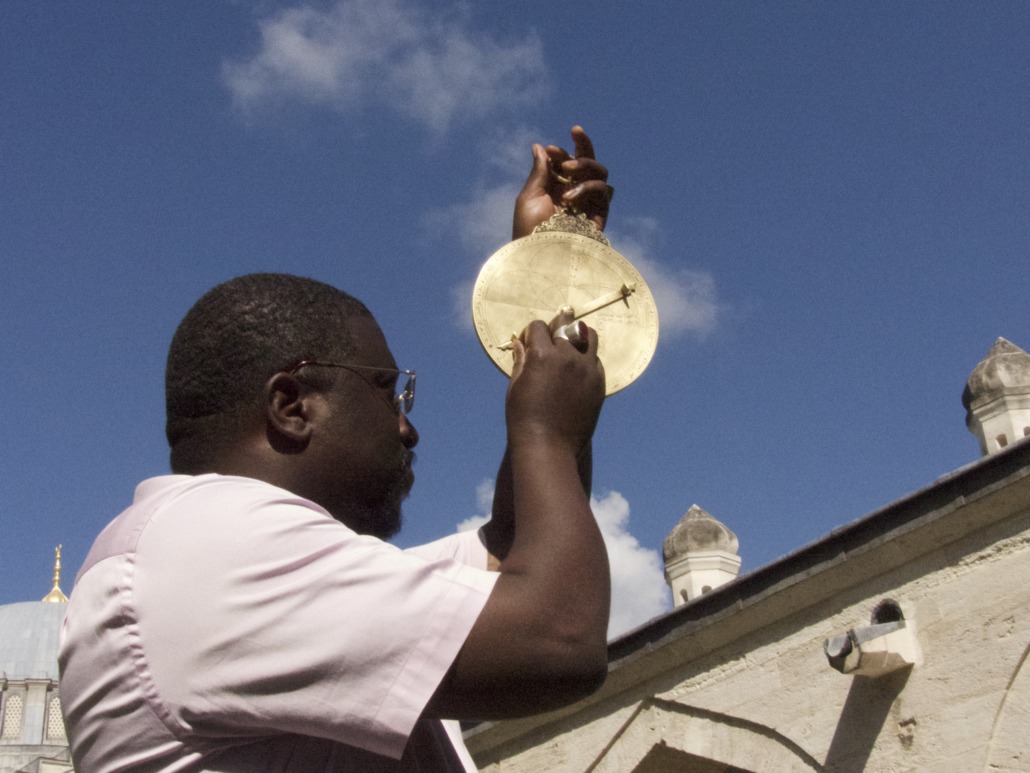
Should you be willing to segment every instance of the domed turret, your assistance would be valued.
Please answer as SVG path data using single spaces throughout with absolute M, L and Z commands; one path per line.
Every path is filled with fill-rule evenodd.
M 1030 436 L 1030 354 L 1003 338 L 999 338 L 985 357 L 974 369 L 967 382 L 962 399 L 967 411 L 966 423 L 968 428 L 978 438 L 983 455 L 992 454 L 1023 437 Z
M 733 532 L 703 509 L 694 503 L 666 538 L 663 544 L 663 555 L 666 563 L 677 560 L 689 552 L 719 550 L 736 554 L 738 550 L 738 539 Z
M 673 591 L 674 603 L 678 606 L 735 578 L 739 571 L 741 560 L 737 554 L 739 544 L 736 535 L 724 525 L 694 503 L 665 540 L 663 546 L 666 579 Z
M 12 603 L 0 606 L 0 770 L 71 772 L 72 768 L 58 694 L 59 673 L 57 659 L 60 632 L 68 601 L 59 587 L 60 561 L 58 547 L 52 589 L 42 601 Z

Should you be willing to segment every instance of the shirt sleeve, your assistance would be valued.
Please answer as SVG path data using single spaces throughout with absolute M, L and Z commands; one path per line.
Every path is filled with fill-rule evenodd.
M 173 504 L 157 512 L 139 539 L 132 571 L 144 678 L 167 723 L 178 736 L 250 737 L 285 732 L 328 738 L 399 759 L 412 728 L 453 661 L 490 594 L 497 575 L 468 566 L 445 555 L 436 557 L 403 552 L 377 539 L 357 535 L 312 503 L 264 484 L 227 483 L 219 478 L 193 486 Z
M 407 548 L 405 552 L 413 555 L 417 555 L 427 560 L 451 559 L 471 567 L 487 570 L 489 555 L 481 529 L 475 529 L 456 533 L 423 545 Z

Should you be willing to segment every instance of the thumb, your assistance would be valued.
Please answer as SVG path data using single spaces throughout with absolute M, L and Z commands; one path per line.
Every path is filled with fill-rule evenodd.
M 540 144 L 534 143 L 532 147 L 533 162 L 533 166 L 522 190 L 524 194 L 531 191 L 545 189 L 549 181 L 550 171 L 550 160 L 545 150 Z
M 512 350 L 514 361 L 512 372 L 510 377 L 512 381 L 518 378 L 524 366 L 525 358 L 525 345 L 519 337 L 512 338 L 513 349 Z

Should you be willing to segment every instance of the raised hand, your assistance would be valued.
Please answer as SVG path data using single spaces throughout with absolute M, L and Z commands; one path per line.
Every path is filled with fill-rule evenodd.
M 513 240 L 531 234 L 535 227 L 563 209 L 585 214 L 600 231 L 605 226 L 613 190 L 607 183 L 608 169 L 596 160 L 593 145 L 583 128 L 577 125 L 572 128 L 571 133 L 575 146 L 575 156 L 556 146 L 533 144 L 533 166 L 524 186 L 516 199 L 513 223 Z

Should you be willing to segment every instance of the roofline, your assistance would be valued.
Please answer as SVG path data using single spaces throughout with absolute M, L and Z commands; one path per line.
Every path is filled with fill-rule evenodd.
M 608 648 L 610 670 L 618 668 L 621 662 L 641 652 L 653 649 L 685 627 L 720 614 L 749 605 L 760 597 L 798 581 L 859 550 L 884 541 L 950 512 L 956 502 L 961 503 L 998 486 L 1030 475 L 1030 438 L 1024 438 L 992 455 L 980 459 L 942 476 L 931 484 L 850 523 L 835 529 L 827 535 L 772 562 L 692 600 L 611 641 Z
M 468 729 L 464 735 L 472 753 L 496 754 L 507 744 L 532 732 L 546 738 L 563 721 L 617 695 L 634 696 L 640 685 L 660 675 L 673 664 L 691 660 L 780 619 L 787 609 L 795 611 L 825 600 L 845 588 L 883 572 L 886 567 L 862 560 L 873 551 L 890 544 L 888 571 L 926 551 L 984 528 L 987 522 L 1000 523 L 1028 510 L 1030 499 L 1030 437 L 942 476 L 926 487 L 833 531 L 824 537 L 686 603 L 609 642 L 609 676 L 601 690 L 569 706 L 544 714 L 520 719 L 480 723 Z M 746 620 L 742 628 L 736 621 Z

